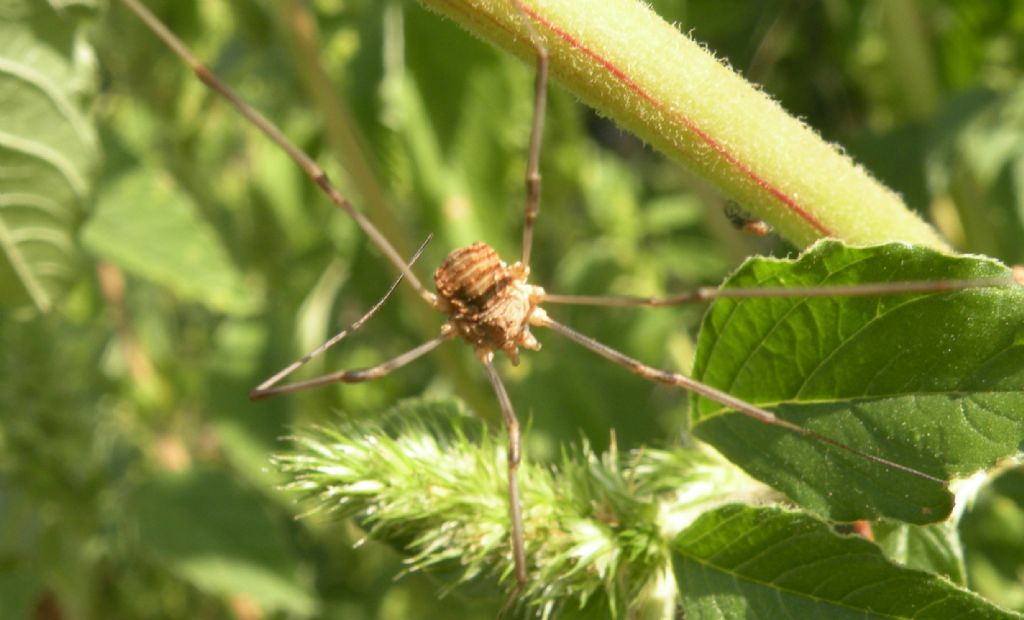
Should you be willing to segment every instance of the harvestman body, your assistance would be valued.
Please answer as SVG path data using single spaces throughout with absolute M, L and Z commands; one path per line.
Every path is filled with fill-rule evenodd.
M 179 40 L 137 0 L 122 1 L 192 68 L 201 81 L 230 101 L 238 111 L 286 152 L 323 191 L 334 204 L 346 212 L 401 274 L 384 296 L 360 319 L 307 355 L 280 371 L 252 391 L 251 398 L 258 399 L 333 383 L 354 383 L 376 379 L 413 361 L 448 340 L 461 338 L 473 346 L 499 401 L 508 435 L 508 484 L 511 524 L 511 545 L 518 593 L 527 578 L 517 472 L 520 456 L 520 428 L 505 387 L 493 363 L 495 352 L 504 352 L 514 364 L 518 363 L 520 347 L 535 351 L 541 347 L 531 332 L 531 327 L 547 327 L 648 380 L 690 390 L 760 422 L 782 428 L 902 472 L 942 484 L 946 481 L 848 446 L 823 435 L 776 417 L 770 412 L 683 375 L 647 365 L 551 319 L 541 306 L 542 302 L 599 306 L 663 306 L 728 297 L 864 296 L 914 292 L 939 292 L 959 289 L 1006 285 L 1004 280 L 891 282 L 841 287 L 762 289 L 727 289 L 707 288 L 666 298 L 604 297 L 547 294 L 542 287 L 528 283 L 533 225 L 539 210 L 540 187 L 539 158 L 544 119 L 548 69 L 547 51 L 518 0 L 509 0 L 519 13 L 536 55 L 534 117 L 529 147 L 526 184 L 526 204 L 521 259 L 509 265 L 490 246 L 480 242 L 452 251 L 433 275 L 437 293 L 428 292 L 411 268 L 423 247 L 407 263 L 375 227 L 345 199 L 316 164 L 283 136 L 278 129 L 215 77 Z M 430 306 L 447 316 L 436 337 L 373 368 L 337 372 L 304 381 L 278 386 L 286 376 L 364 324 L 381 306 L 404 278 Z M 1014 273 L 1019 281 L 1024 281 L 1020 268 Z

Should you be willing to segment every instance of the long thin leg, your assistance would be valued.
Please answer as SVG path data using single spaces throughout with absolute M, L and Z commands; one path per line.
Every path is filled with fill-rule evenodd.
M 550 328 L 603 357 L 650 381 L 682 388 L 708 398 L 760 422 L 786 429 L 801 435 L 830 445 L 884 466 L 927 480 L 944 485 L 945 481 L 914 469 L 856 449 L 823 435 L 777 417 L 770 412 L 689 377 L 676 373 L 647 365 L 564 325 L 555 321 L 546 315 L 540 315 L 536 321 L 537 325 Z
M 509 602 L 513 601 L 526 583 L 526 571 L 525 548 L 521 507 L 517 474 L 518 467 L 521 459 L 520 444 L 520 430 L 519 423 L 503 383 L 491 360 L 486 358 L 483 362 L 489 379 L 498 399 L 508 437 L 507 461 L 508 471 L 508 489 L 512 534 L 512 545 L 517 587 L 510 597 Z
M 252 394 L 258 395 L 272 387 L 296 370 L 327 350 L 345 337 L 359 329 L 383 306 L 403 279 L 404 275 L 400 274 L 384 294 L 369 310 L 350 325 L 319 346 L 266 380 L 254 389 Z M 415 263 L 431 239 L 431 234 L 421 245 L 408 263 L 410 267 Z
M 545 121 L 548 71 L 548 52 L 539 34 L 534 27 L 526 10 L 520 0 L 511 0 L 520 15 L 522 23 L 527 31 L 536 56 L 536 72 L 534 88 L 534 101 L 533 120 L 530 137 L 526 178 L 526 205 L 523 231 L 521 264 L 528 269 L 530 263 L 534 223 L 539 212 L 541 192 L 541 178 L 539 162 Z
M 249 396 L 251 400 L 259 400 L 282 394 L 291 393 L 333 383 L 357 383 L 373 380 L 384 376 L 395 370 L 404 366 L 432 350 L 444 342 L 454 337 L 455 332 L 446 325 L 438 336 L 414 348 L 376 366 L 364 369 L 339 371 L 311 379 L 281 386 L 264 388 L 262 386 L 252 391 Z
M 663 297 L 565 295 L 545 293 L 540 303 L 556 304 L 617 307 L 636 306 L 658 307 L 696 303 L 726 298 L 740 299 L 761 298 L 828 297 L 849 297 L 920 293 L 938 293 L 968 289 L 1010 286 L 1024 282 L 1015 277 L 993 277 L 980 279 L 886 282 L 828 286 L 735 288 L 702 287 L 686 293 Z
M 187 48 L 184 43 L 137 0 L 121 0 L 159 38 L 192 69 L 200 81 L 229 101 L 237 111 L 276 144 L 283 149 L 336 206 L 346 212 L 369 238 L 374 245 L 393 265 L 428 304 L 436 308 L 436 296 L 425 288 L 417 276 L 401 257 L 397 251 L 375 226 L 344 197 L 321 168 L 307 155 L 288 140 L 274 124 L 247 103 L 225 84 Z

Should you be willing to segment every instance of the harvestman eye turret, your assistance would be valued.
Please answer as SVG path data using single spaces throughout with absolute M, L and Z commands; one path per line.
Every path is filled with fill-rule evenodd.
M 645 379 L 694 392 L 756 420 L 832 446 L 900 472 L 942 485 L 945 481 L 900 464 L 861 451 L 777 417 L 770 412 L 679 373 L 647 365 L 552 319 L 540 305 L 544 303 L 598 306 L 663 306 L 710 300 L 718 298 L 860 296 L 943 291 L 1006 285 L 1006 279 L 896 282 L 836 287 L 737 289 L 704 288 L 688 293 L 662 298 L 620 297 L 551 294 L 528 281 L 534 223 L 539 212 L 541 185 L 539 161 L 544 122 L 549 53 L 519 0 L 509 0 L 518 12 L 535 55 L 534 114 L 530 137 L 526 178 L 526 200 L 521 259 L 508 265 L 490 245 L 480 242 L 452 251 L 434 273 L 436 294 L 426 289 L 412 269 L 424 246 L 407 263 L 376 227 L 349 203 L 312 159 L 292 144 L 272 123 L 241 99 L 206 68 L 179 39 L 136 0 L 122 1 L 195 72 L 199 79 L 230 102 L 248 120 L 285 151 L 335 205 L 349 215 L 400 274 L 382 298 L 361 318 L 313 351 L 276 374 L 252 391 L 250 398 L 260 399 L 333 383 L 354 383 L 377 379 L 417 359 L 447 341 L 460 338 L 472 346 L 496 394 L 508 434 L 508 487 L 511 530 L 510 540 L 518 593 L 527 579 L 527 565 L 517 475 L 520 458 L 520 431 L 515 412 L 494 362 L 495 352 L 503 352 L 516 365 L 521 349 L 541 349 L 530 328 L 549 328 Z M 436 337 L 372 368 L 345 370 L 294 383 L 278 385 L 289 374 L 363 325 L 383 304 L 404 278 L 425 302 L 447 317 Z M 1017 281 L 1024 281 L 1024 269 L 1014 271 Z

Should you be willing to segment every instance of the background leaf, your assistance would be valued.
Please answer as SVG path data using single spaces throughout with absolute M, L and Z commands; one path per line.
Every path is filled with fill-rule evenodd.
M 997 460 L 1016 454 L 1024 436 L 1024 290 L 1009 286 L 931 295 L 719 301 L 704 320 L 694 372 L 696 378 L 775 412 L 781 417 L 853 447 L 947 481 L 994 465 Z M 888 516 L 916 524 L 945 519 L 953 498 L 939 485 L 725 410 L 715 403 L 694 397 L 694 431 L 756 477 L 780 489 L 803 506 L 841 521 Z M 826 241 L 794 261 L 753 259 L 728 281 L 728 286 L 832 285 L 851 282 L 950 279 L 1003 276 L 1009 284 L 1007 269 L 989 260 L 958 258 L 896 244 L 860 250 Z
M 962 590 L 936 575 L 897 566 L 887 560 L 875 545 L 858 537 L 837 535 L 825 524 L 805 515 L 777 509 L 730 505 L 704 514 L 672 542 L 673 563 L 687 618 L 790 617 L 943 619 L 948 618 L 1018 618 L 1016 613 L 1001 611 L 975 594 Z
M 964 518 L 963 531 L 966 560 L 973 588 L 1000 604 L 1016 609 L 1024 608 L 1024 581 L 1020 578 L 1024 570 L 1024 484 L 1024 468 L 1017 466 L 1004 472 L 979 493 L 974 506 Z
M 130 501 L 146 549 L 195 586 L 213 593 L 243 596 L 254 600 L 264 607 L 305 615 L 312 613 L 315 603 L 305 585 L 299 580 L 297 560 L 290 553 L 282 523 L 271 516 L 254 493 L 241 487 L 230 478 L 215 472 L 192 472 L 186 475 L 147 479 L 135 490 Z
M 9 307 L 32 302 L 40 312 L 50 310 L 59 296 L 73 283 L 78 271 L 78 251 L 74 233 L 90 200 L 93 171 L 97 158 L 97 143 L 92 122 L 84 108 L 93 91 L 95 68 L 91 52 L 81 38 L 81 28 L 86 12 L 84 6 L 60 8 L 50 3 L 30 0 L 11 0 L 0 5 L 0 141 L 0 304 Z
M 258 293 L 251 282 L 246 282 L 231 262 L 215 233 L 196 215 L 194 206 L 184 194 L 168 180 L 159 178 L 140 168 L 109 184 L 99 196 L 96 212 L 83 231 L 83 241 L 97 256 L 120 265 L 127 270 L 165 286 L 185 299 L 201 302 L 212 310 L 235 315 L 251 314 L 257 310 L 259 303 Z

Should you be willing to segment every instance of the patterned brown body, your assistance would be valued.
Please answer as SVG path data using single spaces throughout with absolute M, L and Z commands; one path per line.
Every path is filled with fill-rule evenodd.
M 536 350 L 540 347 L 530 332 L 530 320 L 544 291 L 540 288 L 526 283 L 528 271 L 518 263 L 508 266 L 500 258 L 494 249 L 482 242 L 452 251 L 433 275 L 441 309 L 449 315 L 449 325 L 477 350 L 478 355 L 490 357 L 496 349 L 505 351 L 514 363 L 518 363 L 518 346 Z

